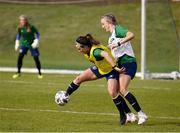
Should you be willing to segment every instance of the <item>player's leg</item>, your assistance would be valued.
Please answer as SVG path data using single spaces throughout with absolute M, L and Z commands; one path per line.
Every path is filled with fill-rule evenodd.
M 35 63 L 38 70 L 39 75 L 41 75 L 41 64 L 38 56 L 34 56 L 33 58 L 34 58 Z
M 136 121 L 137 120 L 135 114 L 131 112 L 131 111 L 126 102 L 124 99 L 124 96 L 123 98 L 124 106 L 124 110 L 126 114 L 126 123 L 130 123 L 129 122 L 131 123 Z M 123 96 L 123 95 L 120 91 L 120 85 L 118 89 L 118 90 L 121 96 Z M 118 83 L 118 85 L 119 85 L 119 84 Z
M 91 69 L 87 69 L 74 79 L 72 83 L 68 86 L 66 93 L 69 95 L 70 95 L 79 88 L 80 84 L 86 81 L 89 81 L 97 79 L 97 76 L 93 73 Z
M 38 75 L 39 73 L 38 78 L 42 79 L 40 78 L 44 78 L 43 77 L 41 73 L 41 64 L 39 58 L 39 54 L 40 56 L 39 51 L 37 48 L 33 49 L 35 48 L 31 48 L 30 50 L 31 52 L 32 57 L 33 56 L 36 66 L 36 67 L 38 70 Z
M 126 69 L 125 72 L 126 70 L 125 74 L 120 74 L 119 78 L 120 90 L 121 94 L 123 94 L 123 95 L 133 107 L 136 111 L 137 112 L 139 112 L 141 109 L 136 99 L 133 94 L 128 91 L 128 87 L 131 81 L 134 77 L 137 69 L 137 66 L 135 62 L 131 63 L 122 64 L 122 68 L 123 67 Z
M 126 123 L 126 115 L 124 109 L 123 101 L 124 99 L 119 95 L 118 88 L 118 81 L 115 79 L 109 79 L 107 83 L 108 83 L 108 92 L 112 99 L 120 114 L 120 124 L 123 125 Z
M 130 92 L 128 90 L 128 85 L 130 84 L 131 78 L 130 76 L 125 74 L 121 74 L 119 78 L 120 86 L 120 90 L 123 95 L 132 106 L 136 111 L 137 112 L 138 112 L 139 121 L 138 124 L 141 124 L 145 122 L 147 118 L 147 116 L 143 113 L 139 104 L 137 100 L 134 95 Z
M 19 53 L 17 64 L 18 70 L 17 74 L 18 72 L 20 75 L 21 71 L 21 70 L 23 63 L 24 54 L 23 53 Z
M 107 81 L 108 85 L 108 92 L 111 97 L 113 100 L 113 101 L 120 113 L 120 118 L 121 116 L 120 121 L 121 125 L 125 124 L 127 119 L 126 118 L 126 113 L 130 113 L 131 112 L 125 101 L 121 95 L 119 93 L 119 73 L 115 71 L 112 71 L 110 74 L 106 75 L 106 78 L 108 82 Z
M 137 112 L 139 112 L 141 109 L 136 99 L 133 94 L 131 94 L 128 90 L 128 86 L 131 80 L 131 77 L 129 75 L 121 74 L 119 79 L 120 85 L 120 90 L 123 95 L 128 101 Z
M 22 65 L 23 65 L 23 59 L 25 55 L 26 53 L 27 55 L 28 48 L 20 46 L 22 47 L 20 48 L 17 62 L 17 69 L 18 69 L 17 73 L 13 75 L 13 77 L 14 79 L 20 77 Z
M 116 88 L 114 87 L 111 85 L 107 88 L 110 88 L 108 90 L 109 94 L 112 98 L 117 96 L 117 94 L 120 95 L 122 95 L 119 88 L 120 88 L 119 83 L 119 73 L 116 71 L 112 71 L 111 74 L 107 75 L 106 78 L 107 80 L 112 79 L 116 79 L 118 84 L 114 86 L 116 86 Z M 131 112 L 131 111 L 126 103 L 126 102 L 123 97 L 122 101 L 124 104 L 124 110 L 126 114 L 132 113 Z M 116 95 L 113 94 L 114 92 L 115 94 Z M 110 87 L 112 86 L 112 88 Z

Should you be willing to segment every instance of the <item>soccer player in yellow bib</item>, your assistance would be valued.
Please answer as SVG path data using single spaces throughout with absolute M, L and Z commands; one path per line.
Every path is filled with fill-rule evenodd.
M 130 39 L 131 41 L 134 37 L 134 34 L 130 31 L 119 24 L 118 23 L 114 15 L 112 14 L 107 14 L 103 16 L 102 15 L 101 22 L 102 27 L 106 32 L 110 32 L 111 34 L 108 41 L 108 46 L 111 50 L 112 53 L 114 57 L 117 61 L 118 67 L 122 67 L 126 68 L 125 73 L 120 74 L 119 78 L 119 82 L 120 90 L 121 94 L 123 95 L 136 111 L 138 114 L 138 119 L 139 117 L 138 123 L 139 125 L 145 123 L 147 119 L 147 117 L 145 113 L 142 110 L 138 102 L 135 97 L 128 89 L 130 82 L 134 77 L 136 73 L 137 67 L 136 60 L 131 44 Z
M 87 60 L 88 60 L 93 63 L 94 63 L 94 66 L 84 71 L 78 76 L 77 76 L 69 86 L 67 89 L 66 94 L 66 95 L 70 95 L 79 88 L 80 84 L 86 81 L 96 80 L 97 79 L 105 77 L 107 79 L 108 89 L 109 95 L 112 97 L 113 101 L 117 108 L 120 114 L 120 124 L 123 125 L 126 123 L 126 114 L 125 109 L 128 108 L 126 103 L 124 99 L 119 94 L 119 88 L 118 83 L 119 77 L 119 73 L 123 73 L 124 69 L 125 68 L 121 68 L 121 69 L 117 67 L 113 57 L 112 56 L 110 51 L 106 46 L 102 45 L 100 45 L 98 41 L 93 38 L 90 34 L 85 35 L 87 36 L 79 36 L 76 40 L 76 46 L 77 50 L 81 53 L 83 53 Z

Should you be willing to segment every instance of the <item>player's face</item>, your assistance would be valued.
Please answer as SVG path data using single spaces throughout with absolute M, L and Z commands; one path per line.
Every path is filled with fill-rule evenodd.
M 20 17 L 19 20 L 19 22 L 21 26 L 25 26 L 27 22 L 26 18 L 22 17 Z
M 110 26 L 109 22 L 107 22 L 106 18 L 102 18 L 101 21 L 101 25 L 103 29 L 107 32 L 110 32 Z
M 78 51 L 79 52 L 85 54 L 89 53 L 90 49 L 90 48 L 85 46 L 85 47 L 77 43 L 76 46 L 76 47 Z

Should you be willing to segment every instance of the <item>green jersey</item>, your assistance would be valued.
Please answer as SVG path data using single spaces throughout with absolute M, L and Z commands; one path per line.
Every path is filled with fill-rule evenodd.
M 28 32 L 26 28 L 27 27 L 22 27 L 19 32 L 17 36 L 19 37 L 15 38 L 20 40 L 20 44 L 25 47 L 31 47 L 31 45 L 33 42 L 35 38 L 35 34 L 36 34 L 38 39 L 39 39 L 39 33 L 37 29 L 32 25 L 30 25 L 30 31 Z
M 103 60 L 103 56 L 102 58 L 101 53 L 103 50 L 102 48 L 96 48 L 93 52 L 93 56 L 95 57 L 97 61 Z
M 115 34 L 117 38 L 124 38 L 125 37 L 127 32 L 128 32 L 128 29 L 125 28 L 120 25 L 116 25 L 115 30 Z

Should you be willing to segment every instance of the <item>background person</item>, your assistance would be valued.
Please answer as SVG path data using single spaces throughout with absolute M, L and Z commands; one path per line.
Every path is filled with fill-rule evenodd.
M 17 62 L 17 66 L 18 70 L 16 74 L 13 75 L 13 77 L 14 79 L 20 77 L 21 72 L 21 68 L 23 64 L 23 59 L 26 54 L 27 54 L 28 50 L 30 50 L 32 56 L 33 56 L 36 66 L 38 70 L 38 77 L 39 79 L 43 78 L 42 74 L 41 73 L 41 64 L 39 58 L 39 51 L 38 49 L 39 45 L 39 41 L 40 35 L 38 31 L 33 25 L 29 23 L 28 19 L 25 15 L 21 15 L 19 18 L 19 21 L 18 32 L 16 36 L 15 47 L 15 51 L 18 51 L 19 48 L 19 54 Z

